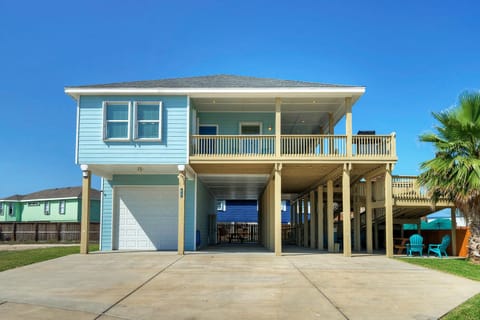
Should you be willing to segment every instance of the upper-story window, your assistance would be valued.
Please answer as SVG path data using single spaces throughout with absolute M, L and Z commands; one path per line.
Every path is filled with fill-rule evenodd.
M 44 214 L 46 215 L 50 215 L 50 202 L 46 201 L 44 203 Z
M 3 216 L 4 215 L 4 211 L 3 206 L 4 206 L 3 202 L 0 202 L 0 216 Z
M 8 212 L 9 216 L 14 216 L 15 214 L 14 210 L 14 206 L 13 203 L 9 203 L 8 206 Z
M 140 102 L 138 101 L 134 103 L 135 115 L 135 140 L 161 140 L 162 136 L 162 102 L 144 102 Z
M 59 203 L 59 214 L 65 214 L 65 208 L 66 202 L 65 200 L 61 200 Z
M 126 140 L 130 140 L 130 102 L 110 102 L 106 101 L 103 105 L 104 117 L 104 140 L 120 140 L 118 141 Z

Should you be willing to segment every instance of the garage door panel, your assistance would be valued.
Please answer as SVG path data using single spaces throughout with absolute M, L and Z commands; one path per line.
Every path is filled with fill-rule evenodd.
M 118 221 L 118 249 L 124 249 L 151 250 L 173 250 L 177 249 L 178 221 L 178 205 L 177 194 L 178 188 L 175 186 L 164 186 L 160 187 L 144 187 L 118 188 L 118 210 L 119 214 Z

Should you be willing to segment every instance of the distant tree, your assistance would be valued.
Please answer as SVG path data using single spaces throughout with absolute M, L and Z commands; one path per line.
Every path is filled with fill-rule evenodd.
M 420 141 L 432 143 L 436 150 L 435 158 L 421 163 L 421 173 L 418 178 L 420 184 L 424 185 L 429 191 L 434 202 L 440 199 L 445 199 L 453 202 L 456 207 L 463 213 L 469 227 L 471 234 L 469 241 L 469 258 L 478 264 L 480 260 L 480 93 L 465 92 L 461 95 L 456 106 L 441 112 L 431 114 L 439 122 L 435 127 L 436 132 L 423 134 L 419 136 Z

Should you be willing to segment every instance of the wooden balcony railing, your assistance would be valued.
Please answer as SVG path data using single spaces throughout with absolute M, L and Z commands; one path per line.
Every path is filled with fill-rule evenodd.
M 281 135 L 281 155 L 291 157 L 342 157 L 346 156 L 346 135 Z
M 270 158 L 275 155 L 275 135 L 192 135 L 191 151 L 191 155 L 204 158 L 252 158 L 250 157 Z
M 275 148 L 275 135 L 192 135 L 191 142 L 191 156 L 204 159 L 234 158 L 238 159 L 273 158 L 277 156 L 284 159 L 299 158 L 348 158 L 347 135 L 281 135 L 280 140 L 280 152 L 276 155 Z M 352 157 L 360 159 L 367 158 L 392 158 L 396 157 L 395 146 L 395 135 L 356 135 L 352 137 Z
M 395 140 L 394 135 L 353 135 L 352 138 L 352 155 L 359 157 L 369 157 L 373 156 L 380 157 L 384 157 L 395 156 L 396 154 Z
M 417 184 L 417 176 L 392 176 L 392 193 L 394 198 L 402 200 L 419 199 L 426 200 L 430 199 L 425 188 Z

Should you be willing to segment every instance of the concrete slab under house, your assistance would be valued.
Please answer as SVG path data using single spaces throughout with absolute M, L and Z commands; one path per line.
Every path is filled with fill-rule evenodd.
M 277 255 L 282 255 L 282 245 L 288 244 L 331 252 L 341 251 L 347 258 L 354 252 L 370 253 L 380 249 L 390 258 L 394 253 L 394 239 L 404 223 L 419 224 L 420 218 L 432 212 L 431 202 L 414 176 L 395 176 L 391 173 L 397 161 L 395 128 L 390 132 L 377 133 L 371 130 L 352 132 L 355 104 L 365 92 L 366 87 L 227 75 L 194 77 L 65 87 L 65 92 L 77 102 L 76 162 L 82 169 L 84 194 L 89 195 L 91 174 L 102 177 L 101 250 L 175 250 L 180 254 L 216 245 L 219 238 L 217 226 L 221 201 L 257 201 L 256 242 Z M 87 253 L 88 214 L 83 214 L 82 252 Z M 289 218 L 282 223 L 282 205 L 289 204 Z M 436 206 L 436 210 L 453 207 L 451 203 L 441 200 Z M 88 197 L 84 197 L 84 206 L 88 209 Z M 346 127 L 338 127 L 342 119 Z

